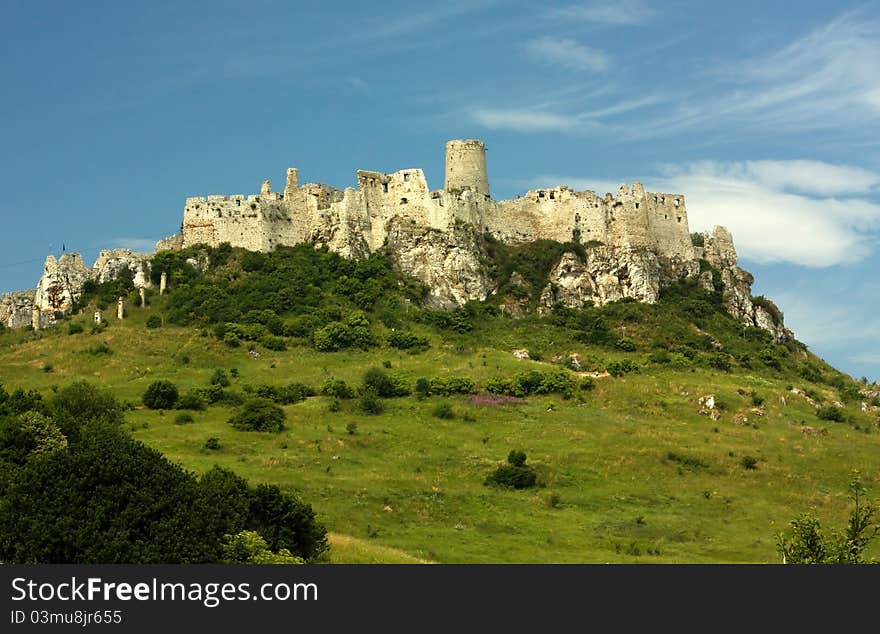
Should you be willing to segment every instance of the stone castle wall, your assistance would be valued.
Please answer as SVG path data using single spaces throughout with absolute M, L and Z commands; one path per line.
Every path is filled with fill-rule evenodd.
M 258 195 L 209 196 L 186 199 L 181 238 L 164 240 L 159 246 L 188 246 L 201 243 L 216 246 L 223 242 L 250 250 L 267 251 L 279 246 L 308 242 L 327 247 L 349 257 L 362 257 L 386 244 L 391 220 L 446 232 L 458 222 L 492 234 L 500 241 L 517 244 L 543 239 L 565 242 L 600 243 L 619 248 L 647 248 L 666 258 L 694 259 L 683 194 L 646 193 L 640 183 L 621 186 L 616 195 L 600 196 L 591 191 L 577 192 L 564 186 L 531 191 L 512 200 L 495 201 L 490 198 L 484 147 L 481 141 L 467 140 L 447 143 L 445 189 L 431 191 L 422 170 L 414 168 L 389 173 L 361 170 L 357 172 L 357 189 L 340 190 L 321 184 L 299 185 L 298 170 L 288 168 L 284 193 L 273 192 L 267 180 Z

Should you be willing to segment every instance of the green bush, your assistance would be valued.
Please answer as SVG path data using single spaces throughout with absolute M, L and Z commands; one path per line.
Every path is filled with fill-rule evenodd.
M 816 415 L 819 419 L 828 421 L 839 422 L 843 422 L 845 419 L 843 410 L 841 408 L 834 406 L 823 406 L 817 409 Z
M 90 347 L 86 350 L 87 354 L 94 356 L 109 356 L 114 353 L 107 343 L 99 343 L 101 344 L 96 344 Z
M 206 450 L 216 451 L 221 449 L 222 447 L 220 443 L 218 438 L 214 437 L 209 437 L 205 442 L 203 446 Z
M 204 398 L 198 391 L 190 390 L 190 391 L 179 396 L 176 406 L 178 410 L 187 410 L 200 411 L 206 409 L 206 404 Z
M 753 470 L 757 469 L 758 465 L 758 459 L 750 455 L 746 455 L 741 458 L 740 463 L 743 468 L 747 470 Z
M 508 457 L 507 464 L 501 465 L 486 477 L 485 484 L 507 488 L 520 489 L 524 489 L 534 487 L 537 483 L 537 476 L 533 469 L 525 464 L 526 460 L 526 454 L 521 451 L 511 451 Z
M 146 321 L 146 327 L 150 329 L 159 329 L 162 325 L 162 320 L 160 316 L 155 314 L 149 316 Z
M 425 398 L 431 395 L 431 382 L 426 377 L 421 377 L 417 379 L 415 385 L 415 389 L 416 395 L 420 398 Z
M 143 395 L 143 404 L 150 409 L 174 409 L 179 396 L 178 389 L 175 384 L 167 380 L 159 380 L 152 383 Z
M 230 386 L 231 382 L 225 370 L 218 368 L 213 373 L 210 380 L 210 384 L 213 385 L 219 386 L 223 388 Z
M 378 415 L 384 412 L 385 407 L 381 399 L 375 391 L 371 389 L 366 389 L 361 396 L 358 404 L 361 411 L 366 414 L 374 415 Z
M 313 396 L 315 393 L 313 389 L 301 383 L 296 382 L 292 382 L 284 386 L 275 386 L 264 384 L 253 386 L 248 385 L 243 388 L 245 392 L 270 400 L 281 405 L 288 405 L 301 402 L 309 396 Z
M 628 359 L 621 361 L 615 361 L 608 364 L 606 369 L 611 376 L 619 377 L 629 373 L 635 373 L 639 372 L 639 365 Z
M 428 338 L 416 335 L 410 332 L 400 331 L 393 331 L 388 338 L 388 342 L 391 347 L 403 350 L 418 351 L 423 351 L 428 349 L 430 345 Z
M 451 376 L 449 377 L 435 377 L 430 380 L 428 387 L 428 394 L 435 395 L 448 396 L 458 394 L 472 394 L 476 393 L 476 384 L 471 378 L 462 376 Z
M 369 368 L 364 376 L 363 385 L 365 391 L 374 391 L 379 397 L 388 398 L 406 396 L 411 394 L 411 390 L 404 380 L 400 377 L 388 374 L 381 369 L 377 368 Z
M 79 334 L 84 332 L 84 327 L 81 323 L 75 322 L 71 322 L 68 326 L 68 334 L 70 335 Z
M 281 407 L 269 400 L 260 398 L 250 398 L 244 402 L 236 414 L 227 421 L 236 429 L 244 431 L 253 431 L 278 433 L 284 429 L 284 423 L 286 419 L 286 413 Z
M 537 394 L 544 394 L 559 393 L 565 395 L 572 394 L 576 386 L 576 381 L 570 373 L 564 370 L 558 370 L 544 371 L 533 370 L 517 374 L 512 377 L 495 377 L 487 381 L 486 388 L 490 393 L 521 397 Z
M 175 418 L 175 424 L 180 425 L 190 424 L 194 422 L 194 417 L 190 414 L 186 412 L 182 412 L 177 414 Z
M 354 390 L 349 386 L 348 386 L 344 380 L 330 378 L 320 387 L 320 393 L 325 396 L 328 396 L 340 399 L 349 399 L 354 398 L 355 394 Z
M 320 351 L 336 351 L 348 348 L 356 348 L 367 349 L 375 345 L 375 341 L 370 329 L 370 324 L 363 312 L 356 312 L 348 316 L 345 322 L 334 321 L 314 331 L 313 338 L 313 345 Z

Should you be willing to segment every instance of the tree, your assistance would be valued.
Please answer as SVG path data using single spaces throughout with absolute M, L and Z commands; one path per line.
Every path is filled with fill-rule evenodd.
M 271 401 L 263 398 L 251 398 L 245 402 L 236 414 L 228 421 L 234 428 L 245 431 L 279 432 L 283 430 L 286 414 L 282 408 Z
M 849 483 L 850 498 L 854 504 L 846 527 L 841 531 L 835 531 L 829 536 L 824 535 L 818 520 L 808 515 L 804 515 L 790 522 L 791 530 L 786 534 L 777 534 L 777 550 L 782 555 L 783 563 L 806 564 L 851 564 L 870 563 L 864 559 L 864 552 L 869 544 L 880 532 L 880 526 L 875 521 L 876 506 L 865 500 L 866 490 L 857 474 Z
M 143 397 L 143 402 L 145 406 L 151 409 L 174 409 L 179 395 L 178 390 L 175 384 L 167 380 L 158 380 L 151 384 L 148 388 Z

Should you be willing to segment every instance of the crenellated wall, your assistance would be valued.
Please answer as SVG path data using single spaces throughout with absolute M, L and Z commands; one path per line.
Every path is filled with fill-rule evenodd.
M 349 257 L 362 257 L 386 244 L 391 220 L 446 232 L 456 223 L 467 224 L 504 242 L 518 244 L 546 238 L 562 242 L 600 243 L 617 248 L 648 248 L 661 257 L 689 260 L 694 258 L 683 195 L 645 192 L 640 183 L 621 186 L 616 195 L 572 190 L 565 186 L 532 190 L 511 200 L 493 201 L 489 195 L 485 164 L 485 147 L 479 140 L 456 141 L 447 144 L 445 189 L 430 191 L 423 170 L 414 168 L 388 173 L 363 170 L 357 171 L 357 189 L 339 190 L 323 184 L 299 184 L 299 170 L 288 167 L 283 195 L 272 191 L 269 181 L 263 182 L 259 195 L 207 196 L 186 199 L 181 239 L 162 241 L 162 247 L 203 243 L 215 246 L 223 242 L 251 250 L 268 251 L 278 246 L 309 242 L 327 247 Z

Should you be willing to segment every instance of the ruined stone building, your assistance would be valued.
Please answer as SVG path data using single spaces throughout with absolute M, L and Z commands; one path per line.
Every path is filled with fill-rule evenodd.
M 616 194 L 573 190 L 564 186 L 531 190 L 509 201 L 492 199 L 486 168 L 486 147 L 480 140 L 452 140 L 446 146 L 444 188 L 431 191 L 421 168 L 409 168 L 390 173 L 358 170 L 357 187 L 340 190 L 324 184 L 300 183 L 298 168 L 288 168 L 283 192 L 273 191 L 267 179 L 256 195 L 212 195 L 185 199 L 181 232 L 156 244 L 158 250 L 183 248 L 200 243 L 215 246 L 225 243 L 255 251 L 270 251 L 278 246 L 305 243 L 325 247 L 346 257 L 361 258 L 386 248 L 402 272 L 422 281 L 429 290 L 428 305 L 449 309 L 471 300 L 483 300 L 494 291 L 485 259 L 485 241 L 491 239 L 510 244 L 522 244 L 538 240 L 580 243 L 586 249 L 586 260 L 573 251 L 565 253 L 555 265 L 541 297 L 542 311 L 557 302 L 578 307 L 588 300 L 599 305 L 626 297 L 655 303 L 663 285 L 682 278 L 699 278 L 703 286 L 712 286 L 711 275 L 700 277 L 700 259 L 705 259 L 721 270 L 729 309 L 745 323 L 770 328 L 778 338 L 786 333 L 764 309 L 751 303 L 749 274 L 737 267 L 731 234 L 719 226 L 706 236 L 704 248 L 692 245 L 684 194 L 646 192 L 641 184 L 621 185 Z M 55 287 L 61 274 L 52 274 L 47 260 L 48 284 L 41 280 L 34 306 L 46 311 L 46 289 Z M 139 255 L 132 260 L 148 285 L 150 277 L 141 271 L 149 263 Z M 6 306 L 23 300 L 4 295 L 0 319 Z M 96 263 L 90 274 L 96 280 L 107 265 Z M 62 297 L 75 294 L 76 280 Z

